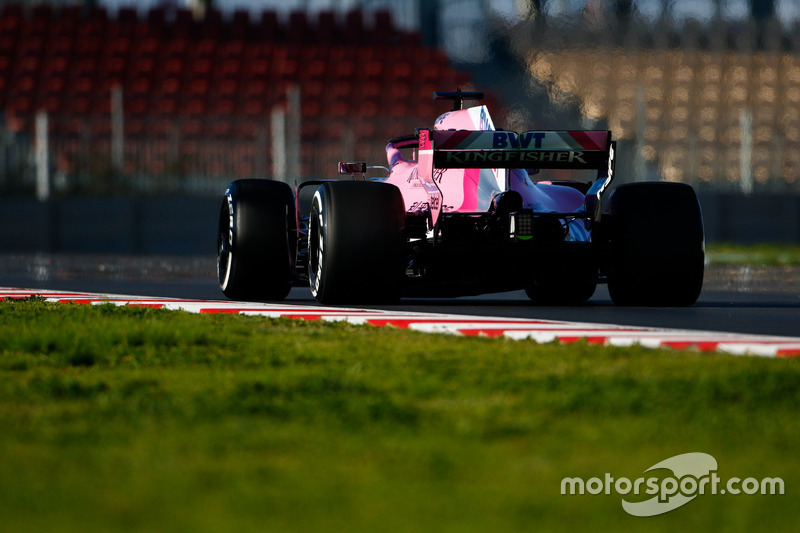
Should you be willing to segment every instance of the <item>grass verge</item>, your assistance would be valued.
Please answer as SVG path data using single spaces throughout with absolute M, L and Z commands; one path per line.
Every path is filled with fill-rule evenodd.
M 800 482 L 796 445 L 800 440 L 800 362 L 658 350 L 553 344 L 420 334 L 404 330 L 226 315 L 199 315 L 134 307 L 59 305 L 33 300 L 0 302 L 0 522 L 7 531 L 446 531 L 679 530 L 794 530 Z M 785 496 L 703 495 L 676 511 L 652 518 L 635 518 L 623 512 L 619 495 L 560 495 L 560 483 L 565 476 L 637 478 L 658 461 L 685 452 L 706 452 L 718 459 L 720 478 L 781 476 L 786 486 Z
M 707 259 L 710 264 L 725 265 L 779 266 L 800 266 L 800 246 L 785 244 L 764 244 L 744 245 L 724 243 L 708 244 L 706 250 Z

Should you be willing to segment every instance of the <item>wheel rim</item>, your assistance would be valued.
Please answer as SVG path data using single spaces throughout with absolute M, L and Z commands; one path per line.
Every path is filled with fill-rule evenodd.
M 233 218 L 229 208 L 231 202 L 226 202 L 221 209 L 218 232 L 217 255 L 217 264 L 218 282 L 223 291 L 226 290 L 230 279 L 232 260 L 232 247 L 233 233 L 232 222 Z
M 321 198 L 318 191 L 313 197 L 311 215 L 309 219 L 309 281 L 312 294 L 315 298 L 319 294 L 324 258 L 324 223 Z

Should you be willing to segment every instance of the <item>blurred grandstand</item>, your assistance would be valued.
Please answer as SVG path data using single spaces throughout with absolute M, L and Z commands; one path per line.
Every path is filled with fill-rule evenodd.
M 800 190 L 800 33 L 797 29 L 797 1 L 748 2 L 739 18 L 728 17 L 733 1 L 708 0 L 704 17 L 677 15 L 678 0 L 488 2 L 484 0 L 389 2 L 283 2 L 281 8 L 256 9 L 265 2 L 219 1 L 199 17 L 188 9 L 143 2 L 147 9 L 137 11 L 118 0 L 109 8 L 98 2 L 4 3 L 0 22 L 0 192 L 33 195 L 37 183 L 34 153 L 36 114 L 45 111 L 49 190 L 55 195 L 177 192 L 216 195 L 231 179 L 244 177 L 311 178 L 331 176 L 336 160 L 354 158 L 383 163 L 383 140 L 429 123 L 444 108 L 430 99 L 432 90 L 474 86 L 497 96 L 504 105 L 489 101 L 497 123 L 510 128 L 608 127 L 623 143 L 620 177 L 627 180 L 660 179 L 689 182 L 702 191 L 783 192 Z M 291 153 L 277 151 L 280 120 L 284 112 L 299 117 L 299 168 L 274 160 Z M 294 88 L 299 92 L 299 106 L 291 105 Z
M 0 19 L 0 105 L 4 114 L 0 178 L 4 192 L 32 192 L 36 182 L 32 159 L 37 112 L 46 111 L 52 190 L 56 193 L 110 193 L 167 191 L 218 194 L 232 178 L 273 177 L 291 180 L 334 175 L 336 162 L 344 158 L 363 158 L 384 164 L 383 141 L 431 122 L 444 106 L 431 100 L 433 90 L 469 86 L 470 76 L 453 68 L 442 51 L 422 45 L 417 33 L 396 29 L 389 11 L 320 12 L 312 18 L 300 10 L 281 18 L 276 11 L 222 13 L 210 8 L 200 20 L 188 10 L 153 7 L 143 13 L 126 7 L 111 15 L 102 7 L 7 4 Z M 300 168 L 292 176 L 274 176 L 275 111 L 297 112 L 300 124 Z M 299 110 L 288 109 L 292 94 L 299 92 Z M 115 114 L 115 94 L 121 102 Z
M 592 1 L 577 17 L 522 21 L 510 29 L 512 47 L 524 63 L 533 81 L 549 95 L 549 103 L 555 107 L 573 107 L 583 126 L 601 124 L 611 129 L 616 137 L 630 141 L 627 152 L 633 159 L 628 173 L 640 179 L 647 177 L 686 182 L 702 191 L 779 192 L 800 190 L 800 34 L 797 21 L 785 16 L 798 10 L 797 2 L 749 1 L 741 19 L 724 18 L 722 7 L 736 2 L 707 2 L 711 8 L 705 21 L 694 18 L 679 20 L 668 9 L 647 20 L 635 8 L 636 2 L 616 2 L 630 7 L 620 12 L 592 8 Z M 678 2 L 662 2 L 665 8 Z

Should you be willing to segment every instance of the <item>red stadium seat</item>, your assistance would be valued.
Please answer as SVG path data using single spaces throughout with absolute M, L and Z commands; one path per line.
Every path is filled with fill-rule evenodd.
M 359 70 L 360 78 L 370 80 L 379 80 L 383 78 L 384 70 L 384 62 L 378 59 L 372 59 L 361 65 Z
M 32 94 L 28 93 L 26 94 L 20 94 L 9 99 L 6 109 L 9 112 L 21 115 L 30 114 L 35 111 L 33 103 L 34 98 Z
M 109 75 L 98 79 L 95 83 L 95 90 L 100 94 L 106 94 L 111 92 L 116 87 L 123 87 L 123 92 L 125 91 L 124 86 L 124 76 L 120 75 Z
M 178 59 L 183 60 L 186 56 L 190 47 L 189 42 L 186 38 L 176 37 L 163 41 L 162 52 L 162 57 L 169 59 Z
M 301 97 L 304 102 L 313 101 L 323 101 L 326 87 L 322 81 L 318 80 L 313 80 L 307 82 L 302 85 L 301 93 Z
M 266 10 L 261 13 L 260 21 L 256 30 L 258 38 L 275 42 L 279 42 L 284 40 L 284 36 L 278 16 L 277 12 L 272 10 Z
M 32 55 L 41 56 L 45 49 L 45 37 L 40 35 L 27 35 L 22 37 L 18 40 L 17 51 L 17 56 L 28 56 Z
M 155 76 L 162 78 L 178 78 L 184 76 L 184 69 L 186 62 L 180 58 L 176 57 L 171 57 L 162 61 L 158 65 L 159 69 Z
M 64 100 L 64 111 L 69 114 L 76 116 L 81 116 L 88 115 L 91 108 L 91 98 L 86 94 L 79 94 L 71 96 L 67 94 Z
M 60 95 L 64 93 L 66 85 L 66 81 L 64 77 L 60 75 L 55 75 L 47 78 L 42 82 L 40 84 L 43 92 L 47 94 L 54 94 Z
M 109 94 L 101 94 L 98 92 L 92 96 L 91 102 L 92 101 L 90 113 L 97 116 L 110 116 L 111 112 L 111 100 Z
M 89 96 L 93 92 L 94 88 L 94 78 L 84 75 L 72 81 L 69 85 L 68 92 L 73 94 L 80 95 Z
M 314 80 L 318 80 L 322 79 L 326 76 L 328 63 L 322 59 L 315 59 L 303 63 L 303 68 L 299 69 L 299 77 L 301 81 Z
M 246 139 L 252 139 L 264 129 L 263 121 L 259 118 L 246 118 L 242 119 L 238 119 L 232 126 L 231 136 Z
M 328 86 L 328 94 L 331 100 L 336 101 L 349 101 L 353 95 L 354 87 L 354 82 L 349 79 L 338 79 Z
M 163 117 L 176 115 L 179 108 L 178 99 L 176 98 L 162 96 L 162 97 L 157 99 L 152 107 L 157 115 Z
M 229 32 L 227 37 L 231 39 L 240 39 L 249 41 L 251 36 L 251 27 L 249 10 L 238 9 L 234 11 L 231 22 L 229 26 Z
M 141 76 L 136 78 L 125 87 L 126 91 L 133 97 L 140 97 L 144 98 L 148 96 L 152 88 L 151 77 Z
M 272 63 L 267 59 L 261 59 L 257 58 L 245 62 L 243 70 L 243 77 L 246 79 L 265 79 L 271 76 L 272 70 Z
M 240 88 L 238 80 L 229 78 L 226 78 L 219 82 L 212 85 L 212 92 L 216 98 L 233 99 L 240 93 Z
M 199 96 L 195 96 L 182 101 L 178 111 L 183 115 L 200 116 L 206 114 L 206 106 L 205 99 Z
M 160 56 L 161 42 L 158 38 L 152 36 L 148 36 L 136 42 L 131 51 L 132 54 L 138 57 L 147 57 L 152 58 Z
M 146 119 L 135 116 L 132 117 L 126 117 L 123 124 L 125 137 L 128 141 L 132 138 L 137 139 L 146 136 L 148 132 Z
M 311 39 L 311 29 L 308 22 L 306 11 L 294 10 L 290 12 L 287 33 L 287 40 L 294 43 L 306 41 Z
M 371 100 L 365 100 L 360 103 L 358 107 L 355 111 L 355 115 L 360 119 L 370 118 L 377 117 L 381 113 L 381 109 L 377 101 Z
M 176 37 L 188 39 L 193 39 L 193 17 L 191 12 L 186 9 L 180 9 L 176 11 L 175 20 L 172 26 L 172 38 Z
M 372 81 L 368 81 L 357 84 L 356 89 L 354 92 L 354 97 L 359 100 L 376 100 L 380 98 L 383 88 L 382 84 L 374 80 Z
M 23 12 L 21 4 L 6 4 L 3 9 L 2 17 L 0 17 L 0 31 L 4 32 L 8 31 L 12 31 L 15 33 L 19 32 L 23 19 Z
M 229 58 L 217 62 L 214 71 L 214 77 L 228 79 L 239 79 L 242 74 L 242 61 L 237 58 Z
M 249 116 L 263 116 L 267 114 L 267 107 L 263 99 L 253 98 L 248 98 L 244 103 L 243 107 L 243 111 L 244 115 Z
M 73 53 L 75 45 L 75 37 L 64 35 L 57 35 L 50 39 L 47 46 L 47 51 L 48 55 L 54 55 L 58 56 L 71 57 Z
M 198 36 L 203 39 L 219 40 L 222 36 L 222 28 L 223 24 L 221 12 L 218 9 L 213 8 L 207 9 L 205 15 L 198 25 Z
M 70 18 L 66 16 L 63 7 L 62 10 L 61 15 L 51 21 L 49 33 L 51 37 L 66 37 L 74 40 L 79 22 L 79 18 Z
M 177 124 L 173 117 L 168 117 L 164 114 L 155 118 L 151 117 L 147 125 L 148 133 L 148 137 L 158 140 L 170 139 L 177 131 Z
M 315 100 L 308 100 L 310 101 L 305 101 L 301 107 L 301 114 L 304 119 L 318 120 L 324 111 L 322 102 Z
M 122 37 L 131 38 L 134 34 L 139 23 L 138 14 L 135 8 L 127 7 L 122 7 L 119 11 L 116 20 L 109 21 L 108 31 L 108 35 L 114 37 Z M 146 20 L 141 22 L 146 25 Z
M 148 99 L 141 95 L 133 95 L 129 98 L 126 98 L 125 113 L 133 115 L 143 115 L 147 113 L 151 107 Z
M 411 88 L 411 84 L 406 81 L 395 81 L 390 83 L 388 89 L 388 95 L 391 101 L 399 103 L 404 103 L 408 101 L 413 101 Z
M 147 13 L 146 19 L 150 27 L 155 28 L 163 28 L 165 24 L 166 11 L 164 7 L 155 6 L 150 8 Z
M 0 34 L 0 56 L 5 57 L 9 57 L 13 56 L 16 48 L 17 42 L 17 37 L 13 35 L 5 34 Z
M 357 44 L 361 42 L 362 38 L 366 31 L 364 26 L 363 15 L 360 10 L 353 10 L 346 13 L 345 23 L 344 40 L 349 43 L 353 44 Z
M 235 114 L 237 110 L 236 102 L 231 98 L 219 98 L 212 103 L 209 107 L 209 114 L 216 116 L 227 116 Z
M 216 52 L 217 60 L 221 60 L 225 61 L 230 60 L 240 60 L 243 58 L 244 52 L 246 46 L 245 41 L 239 38 L 235 38 L 230 40 L 220 42 L 217 47 Z
M 181 83 L 179 77 L 166 77 L 160 81 L 156 91 L 159 97 L 170 99 L 178 99 L 181 89 Z
M 150 57 L 139 57 L 131 66 L 130 64 L 128 75 L 131 80 L 138 78 L 145 77 L 150 79 L 154 78 L 156 62 L 154 58 Z
M 208 122 L 207 127 L 207 131 L 211 136 L 223 139 L 231 138 L 232 134 L 233 126 L 229 118 L 216 118 Z M 229 113 L 218 113 L 224 115 L 231 114 Z
M 359 79 L 357 75 L 356 62 L 353 58 L 349 59 L 343 59 L 336 64 L 334 74 L 335 78 L 341 80 L 352 80 Z
M 216 49 L 218 44 L 217 41 L 211 38 L 205 38 L 197 42 L 189 49 L 189 54 L 192 59 L 212 59 L 216 53 Z
M 40 60 L 38 55 L 27 55 L 19 58 L 16 63 L 16 73 L 20 76 L 38 76 L 40 68 Z
M 126 57 L 130 54 L 132 46 L 132 42 L 130 37 L 122 36 L 117 36 L 105 42 L 102 52 L 105 57 Z
M 270 87 L 273 84 L 265 80 L 252 80 L 244 84 L 243 96 L 246 98 L 260 98 L 265 99 L 271 94 Z
M 39 34 L 48 34 L 50 23 L 52 16 L 52 6 L 45 4 L 37 4 L 32 9 L 30 24 L 32 33 Z
M 190 118 L 187 118 L 180 121 L 179 126 L 180 135 L 182 139 L 195 139 L 202 136 L 204 129 L 203 120 L 198 117 L 204 113 L 205 109 L 203 106 L 203 112 L 193 112 L 191 101 L 187 109 L 189 109 L 188 113 L 194 117 Z M 199 109 L 200 105 L 197 105 L 197 109 Z
M 196 59 L 189 63 L 189 67 L 188 74 L 193 77 L 199 77 L 210 78 L 214 67 L 213 61 L 209 58 L 203 58 L 201 59 Z
M 332 43 L 338 41 L 341 35 L 341 32 L 337 23 L 337 17 L 335 12 L 331 10 L 324 10 L 319 12 L 317 22 L 315 33 L 315 39 L 317 42 L 328 43 Z

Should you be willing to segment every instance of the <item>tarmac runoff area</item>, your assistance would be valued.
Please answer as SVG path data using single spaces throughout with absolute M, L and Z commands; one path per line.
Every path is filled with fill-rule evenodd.
M 20 279 L 46 282 L 61 281 L 79 281 L 90 282 L 107 280 L 116 281 L 178 282 L 183 281 L 202 280 L 211 285 L 217 293 L 215 257 L 91 255 L 41 254 L 0 254 L 0 283 L 5 279 Z M 730 291 L 742 293 L 794 293 L 800 295 L 800 267 L 769 267 L 708 265 L 705 274 L 704 291 Z
M 526 310 L 526 317 L 494 316 L 497 299 L 484 306 L 474 298 L 466 309 L 481 309 L 481 314 L 469 314 L 460 309 L 456 313 L 425 312 L 448 304 L 420 306 L 420 301 L 377 309 L 320 306 L 301 297 L 280 303 L 233 302 L 224 299 L 216 286 L 213 259 L 190 258 L 53 256 L 6 256 L 0 264 L 0 298 L 22 298 L 37 294 L 55 302 L 71 301 L 88 304 L 110 302 L 120 305 L 133 305 L 182 310 L 199 313 L 229 313 L 314 320 L 345 321 L 352 323 L 405 328 L 423 332 L 529 339 L 539 342 L 575 342 L 582 340 L 590 343 L 619 346 L 639 345 L 656 348 L 662 347 L 769 357 L 800 357 L 800 336 L 758 334 L 703 330 L 702 320 L 696 329 L 611 324 L 592 321 L 555 320 L 530 316 L 548 313 L 546 309 L 522 301 L 509 306 Z M 704 293 L 721 294 L 736 294 L 746 302 L 749 295 L 778 293 L 789 299 L 776 312 L 800 313 L 800 268 L 712 267 L 707 270 Z M 184 284 L 183 291 L 198 291 L 189 287 L 210 285 L 211 298 L 184 298 L 145 296 L 113 293 L 111 289 L 135 282 L 146 282 L 150 290 Z M 611 309 L 600 294 L 597 305 L 578 306 L 578 310 L 593 312 L 596 318 L 602 318 L 602 309 Z M 109 292 L 58 288 L 52 286 L 95 286 L 99 283 L 110 288 Z M 699 301 L 698 307 L 676 309 L 693 315 L 710 306 Z M 755 299 L 752 308 L 763 309 L 765 305 Z

